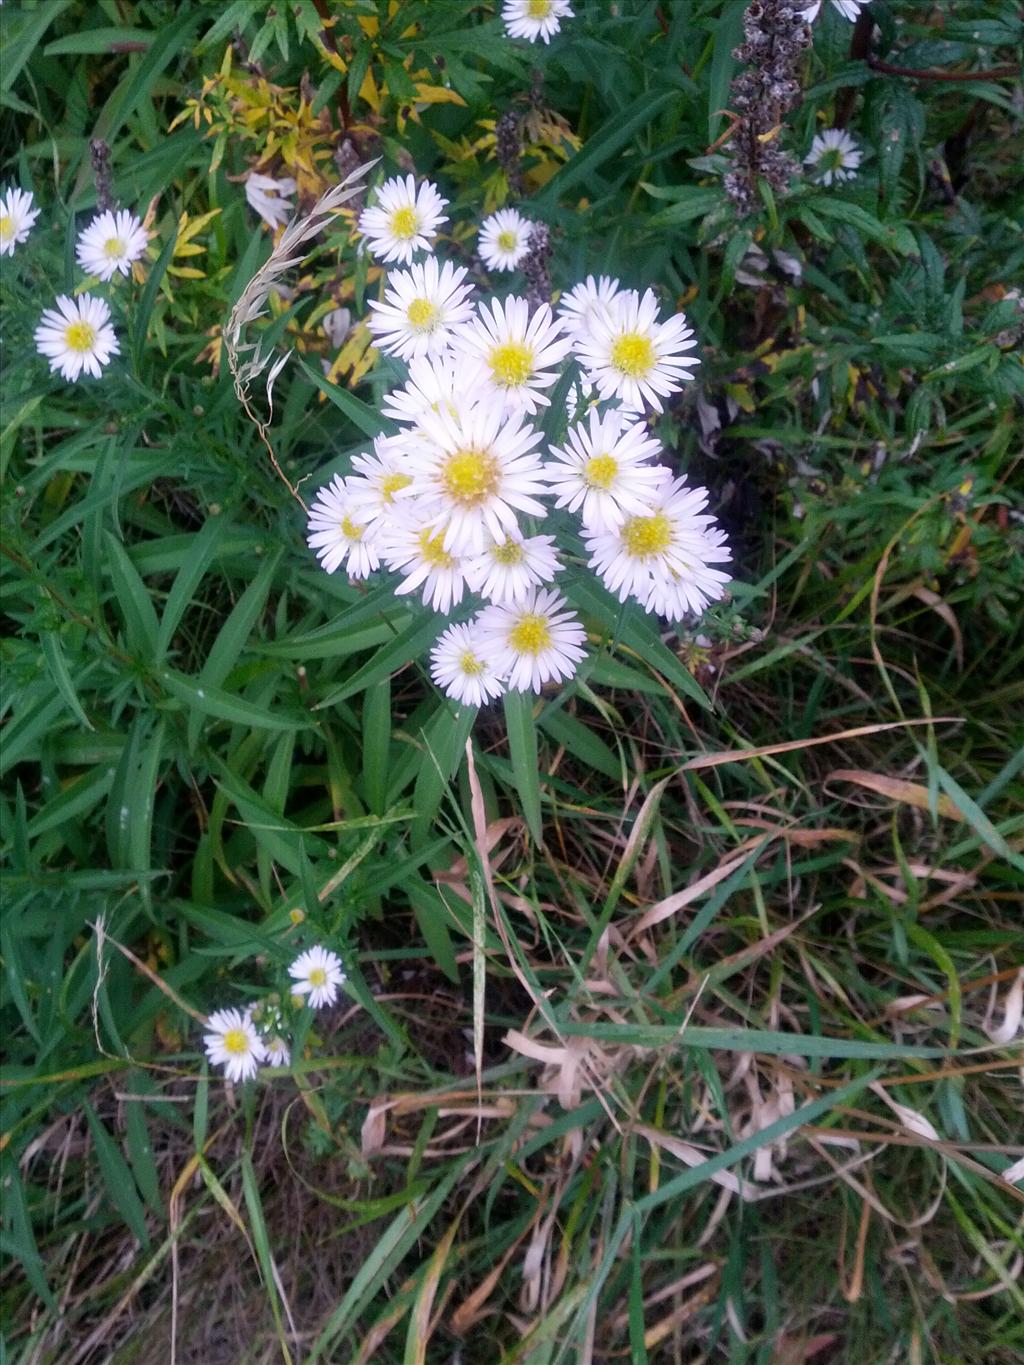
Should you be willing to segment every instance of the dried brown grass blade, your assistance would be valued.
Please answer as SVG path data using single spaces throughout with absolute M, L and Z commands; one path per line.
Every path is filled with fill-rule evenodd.
M 819 745 L 838 742 L 917 725 L 957 724 L 963 722 L 961 717 L 925 717 L 858 727 L 828 735 L 752 748 L 721 751 L 701 755 L 682 764 L 680 771 L 693 771 L 720 766 L 727 763 L 791 752 Z
M 925 811 L 930 810 L 930 796 L 927 788 L 921 784 L 860 769 L 836 769 L 828 775 L 827 782 L 842 781 L 853 783 L 903 804 L 908 804 Z M 946 794 L 937 794 L 936 809 L 941 816 L 962 822 L 964 817 L 953 801 Z

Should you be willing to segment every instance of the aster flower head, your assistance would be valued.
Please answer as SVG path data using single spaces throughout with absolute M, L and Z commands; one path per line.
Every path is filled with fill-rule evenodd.
M 294 178 L 288 177 L 276 178 L 252 171 L 245 180 L 245 191 L 247 202 L 273 231 L 286 224 L 294 213 L 293 197 L 298 186 Z
M 823 185 L 830 186 L 834 181 L 841 183 L 855 178 L 863 154 L 857 143 L 844 129 L 828 129 L 816 135 L 804 163 L 812 167 Z
M 110 321 L 110 309 L 104 300 L 84 294 L 74 300 L 61 294 L 56 299 L 56 309 L 46 309 L 33 335 L 37 350 L 48 359 L 51 372 L 59 371 L 65 380 L 76 383 L 84 372 L 98 378 L 114 354 L 119 354 L 119 344 Z
M 671 478 L 670 469 L 650 461 L 662 451 L 661 443 L 650 435 L 644 423 L 631 415 L 612 410 L 602 415 L 592 407 L 586 420 L 569 427 L 566 447 L 551 447 L 551 454 L 558 458 L 543 467 L 557 505 L 580 514 L 584 527 L 591 532 L 616 531 L 628 515 L 642 513 L 648 506 L 651 493 L 661 483 Z
M 263 1037 L 266 1064 L 273 1067 L 286 1067 L 290 1065 L 291 1057 L 291 1048 L 287 1039 L 276 1034 Z
M 575 17 L 568 0 L 503 0 L 502 17 L 508 36 L 535 42 L 540 39 L 547 45 L 552 36 L 559 31 L 561 19 Z
M 355 492 L 341 475 L 335 475 L 331 482 L 323 486 L 317 493 L 309 513 L 307 543 L 315 552 L 326 572 L 333 573 L 344 563 L 349 577 L 364 578 L 380 566 L 372 518 L 367 515 L 358 496 L 363 490 L 357 486 Z
M 505 685 L 493 665 L 490 646 L 482 640 L 475 623 L 451 625 L 438 639 L 431 651 L 431 675 L 434 681 L 448 696 L 461 703 L 478 707 L 503 694 Z
M 477 619 L 480 635 L 486 647 L 493 650 L 498 672 L 507 679 L 509 690 L 539 692 L 545 683 L 570 679 L 585 654 L 585 633 L 576 616 L 567 606 L 566 599 L 552 589 L 534 589 L 523 600 L 510 604 L 488 606 Z
M 831 0 L 832 5 L 843 17 L 852 22 L 857 20 L 862 10 L 871 0 Z M 821 9 L 822 0 L 812 0 L 811 4 L 807 2 L 803 14 L 804 22 L 812 23 L 817 17 Z
M 308 996 L 308 1004 L 314 1009 L 335 1004 L 340 987 L 346 978 L 341 959 L 334 953 L 318 945 L 302 952 L 289 968 L 289 975 L 292 979 L 292 995 Z
M 413 264 L 408 270 L 393 272 L 388 278 L 383 302 L 370 299 L 371 315 L 368 321 L 375 345 L 386 352 L 407 360 L 419 355 L 434 354 L 446 350 L 451 339 L 453 327 L 468 320 L 474 312 L 469 297 L 472 293 L 472 285 L 464 284 L 467 270 L 447 262 L 440 266 L 436 257 L 431 256 L 425 262 Z
M 692 378 L 690 371 L 699 363 L 696 357 L 686 356 L 697 344 L 683 314 L 675 314 L 666 321 L 659 321 L 657 299 L 649 288 L 642 297 L 635 291 L 625 291 L 602 311 L 591 314 L 586 332 L 578 336 L 575 343 L 576 354 L 602 399 L 619 398 L 625 407 L 639 412 L 646 405 L 662 412 L 662 397 L 678 390 L 684 380 Z
M 466 584 L 466 560 L 445 548 L 445 528 L 414 503 L 408 504 L 388 522 L 382 538 L 382 555 L 388 567 L 403 576 L 403 581 L 394 591 L 400 596 L 422 588 L 422 601 L 434 610 L 446 614 L 462 600 Z
M 413 479 L 405 452 L 407 440 L 404 436 L 378 435 L 374 440 L 373 455 L 365 453 L 352 457 L 352 467 L 358 473 L 345 481 L 346 491 L 352 499 L 352 509 L 357 521 L 366 524 L 376 523 L 393 515 L 399 503 L 414 495 Z
M 602 313 L 615 302 L 623 291 L 618 280 L 608 276 L 595 277 L 590 274 L 584 281 L 562 295 L 558 305 L 558 314 L 567 333 L 574 338 L 586 333 L 592 316 Z
M 559 365 L 571 348 L 571 340 L 562 333 L 561 324 L 553 318 L 548 304 L 541 304 L 531 316 L 527 300 L 512 296 L 503 302 L 492 298 L 489 306 L 481 302 L 475 316 L 455 330 L 451 345 L 457 363 L 468 363 L 474 370 L 472 382 L 479 383 L 483 390 L 501 401 L 506 410 L 533 413 L 550 402 L 542 390 L 551 387 L 559 377 L 556 369 L 547 368 Z
M 539 455 L 534 451 L 542 436 L 516 414 L 505 414 L 497 402 L 468 403 L 454 415 L 445 409 L 423 414 L 419 424 L 425 440 L 409 451 L 410 466 L 416 479 L 422 505 L 436 527 L 444 529 L 443 549 L 457 555 L 480 554 L 489 538 L 501 542 L 518 530 L 516 512 L 543 518 L 547 510 L 537 497 L 545 491 Z
M 259 1065 L 266 1057 L 266 1048 L 251 1017 L 251 1012 L 234 1009 L 224 1009 L 211 1014 L 207 1022 L 208 1031 L 204 1036 L 204 1044 L 210 1064 L 224 1067 L 227 1078 L 234 1082 L 250 1079 L 255 1076 Z
M 729 581 L 729 575 L 712 566 L 728 563 L 732 557 L 721 528 L 711 527 L 691 540 L 676 556 L 681 566 L 670 568 L 665 574 L 652 574 L 648 588 L 640 599 L 646 611 L 676 622 L 688 614 L 699 616 L 711 602 L 721 598 Z
M 449 221 L 442 211 L 448 201 L 442 198 L 434 185 L 426 180 L 417 188 L 414 175 L 388 179 L 377 189 L 375 203 L 361 212 L 358 222 L 359 231 L 366 237 L 371 254 L 386 262 L 397 261 L 409 263 L 418 250 L 433 251 L 432 243 L 440 224 Z
M 534 225 L 513 208 L 499 210 L 482 222 L 479 233 L 478 250 L 483 263 L 489 270 L 506 271 L 514 270 L 528 253 L 530 248 L 530 235 Z
M 107 282 L 117 273 L 127 277 L 134 262 L 142 257 L 148 244 L 148 234 L 139 219 L 127 210 L 101 212 L 83 231 L 76 246 L 76 256 L 79 266 L 88 274 Z
M 444 410 L 455 416 L 465 401 L 465 375 L 456 366 L 450 354 L 416 357 L 409 364 L 409 378 L 404 386 L 387 394 L 382 401 L 382 413 L 417 430 L 423 415 Z
M 549 584 L 561 567 L 555 548 L 554 537 L 544 535 L 525 538 L 518 533 L 512 533 L 502 542 L 491 541 L 480 554 L 472 557 L 467 564 L 467 577 L 472 590 L 490 602 L 504 604 L 525 599 L 534 588 Z
M 33 194 L 29 191 L 25 191 L 17 187 L 8 187 L 0 199 L 0 255 L 13 255 L 15 247 L 26 239 L 40 211 L 33 207 Z
M 649 611 L 672 605 L 671 592 L 692 584 L 691 610 L 700 610 L 710 601 L 721 597 L 729 577 L 709 565 L 727 561 L 730 555 L 711 515 L 704 511 L 709 497 L 706 488 L 690 488 L 682 478 L 658 484 L 644 513 L 631 515 L 614 531 L 597 533 L 585 538 L 591 566 L 621 603 L 630 595 L 641 601 Z

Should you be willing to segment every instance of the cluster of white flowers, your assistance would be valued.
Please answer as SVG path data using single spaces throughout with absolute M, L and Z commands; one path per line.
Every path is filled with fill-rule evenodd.
M 291 1058 L 287 1013 L 273 997 L 242 1009 L 232 1008 L 216 1011 L 209 1016 L 203 1041 L 210 1064 L 224 1067 L 227 1078 L 232 1081 L 252 1079 L 261 1063 L 273 1066 L 289 1066 Z M 320 946 L 314 946 L 299 955 L 288 970 L 291 982 L 289 990 L 295 1004 L 301 1005 L 306 997 L 311 1008 L 317 1009 L 334 1004 L 345 976 L 341 960 L 336 954 Z
M 73 297 L 57 295 L 55 308 L 45 309 L 34 334 L 37 351 L 48 359 L 51 372 L 59 372 L 64 380 L 75 383 L 84 373 L 99 378 L 103 369 L 120 349 L 106 301 L 87 292 Z M 126 277 L 147 248 L 148 235 L 140 220 L 129 211 L 104 211 L 98 214 L 79 236 L 75 255 L 81 269 L 92 278 L 108 283 L 117 274 Z M 0 252 L 13 251 L 14 245 L 24 240 L 40 210 L 32 210 L 32 194 L 12 189 L 0 205 Z
M 654 292 L 623 289 L 616 279 L 589 277 L 562 297 L 556 315 L 546 303 L 532 311 L 524 297 L 475 299 L 465 269 L 436 259 L 411 263 L 416 250 L 430 249 L 446 205 L 434 186 L 407 177 L 388 180 L 358 222 L 373 255 L 408 266 L 391 272 L 367 322 L 380 349 L 408 363 L 408 382 L 386 396 L 381 409 L 402 426 L 352 461 L 352 473 L 320 488 L 309 511 L 308 542 L 325 570 L 363 579 L 383 566 L 399 575 L 396 594 L 419 593 L 426 605 L 447 616 L 472 592 L 487 603 L 472 620 L 445 629 L 432 651 L 432 677 L 455 700 L 479 707 L 507 690 L 530 691 L 571 678 L 584 654 L 585 630 L 552 583 L 562 567 L 553 536 L 535 533 L 551 504 L 578 516 L 590 566 L 621 602 L 632 596 L 648 610 L 673 620 L 700 611 L 724 592 L 729 551 L 706 508 L 707 492 L 689 487 L 658 459 L 663 450 L 643 416 L 691 377 L 696 341 L 681 313 L 662 320 Z M 532 420 L 550 406 L 552 390 L 568 364 L 578 372 L 565 445 L 548 445 Z M 502 270 L 518 249 L 500 234 L 520 231 L 520 215 L 508 210 L 483 224 L 480 249 Z
M 838 183 L 855 178 L 862 159 L 862 151 L 852 136 L 842 129 L 827 129 L 815 136 L 808 154 L 804 159 L 805 164 L 812 167 L 823 185 L 830 186 L 834 181 Z

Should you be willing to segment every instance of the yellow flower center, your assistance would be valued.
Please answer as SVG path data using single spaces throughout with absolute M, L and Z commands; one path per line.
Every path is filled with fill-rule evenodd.
M 500 465 L 490 450 L 459 449 L 446 460 L 441 478 L 442 484 L 447 494 L 456 502 L 469 506 L 479 505 L 493 495 L 500 485 Z
M 627 520 L 620 533 L 623 546 L 629 555 L 636 558 L 644 558 L 662 553 L 668 548 L 672 540 L 672 528 L 668 518 L 662 511 L 646 517 L 634 517 Z
M 488 360 L 494 383 L 500 386 L 508 388 L 521 386 L 526 383 L 533 369 L 534 357 L 532 348 L 521 342 L 509 341 L 494 348 L 489 355 Z
M 14 234 L 14 225 L 13 218 L 7 214 L 0 216 L 0 240 L 5 240 Z
M 551 0 L 528 0 L 527 11 L 529 18 L 535 20 L 542 20 L 548 17 L 551 9 Z
M 407 319 L 410 325 L 418 331 L 424 331 L 432 329 L 438 322 L 438 310 L 430 300 L 423 298 L 415 298 L 407 309 Z
M 308 980 L 311 986 L 315 988 L 321 988 L 327 984 L 327 977 L 326 970 L 321 967 L 314 967 L 309 972 Z
M 516 232 L 511 229 L 506 229 L 499 233 L 496 239 L 498 248 L 503 252 L 510 253 L 516 250 L 518 243 L 518 237 Z
M 583 472 L 583 480 L 590 487 L 605 491 L 610 488 L 618 473 L 618 464 L 614 457 L 608 454 L 603 454 L 590 459 L 585 466 Z
M 91 351 L 97 340 L 96 330 L 88 321 L 80 320 L 70 324 L 66 329 L 64 340 L 68 349 L 82 354 Z
M 493 546 L 492 555 L 496 562 L 502 565 L 513 565 L 521 563 L 524 558 L 524 552 L 520 543 L 512 540 L 508 540 L 502 544 Z
M 419 533 L 419 544 L 421 556 L 425 563 L 436 568 L 451 569 L 454 565 L 454 558 L 444 550 L 444 531 L 432 536 L 428 528 Z
M 407 205 L 397 209 L 391 214 L 390 224 L 392 235 L 399 240 L 407 240 L 417 234 L 419 230 L 419 220 L 416 210 L 412 207 Z
M 357 541 L 361 540 L 365 528 L 355 523 L 347 516 L 341 519 L 340 527 L 343 534 L 346 538 L 353 541 Z
M 837 147 L 833 147 L 825 151 L 819 158 L 818 165 L 820 169 L 836 171 L 843 168 L 844 164 L 844 155 L 842 149 Z
M 460 656 L 459 663 L 460 668 L 463 673 L 470 676 L 474 676 L 478 675 L 484 671 L 485 666 L 472 651 L 467 650 Z
M 508 637 L 508 645 L 518 653 L 535 655 L 550 647 L 552 640 L 549 624 L 545 617 L 535 614 L 524 614 L 510 631 Z
M 117 237 L 113 237 L 106 240 L 103 247 L 103 253 L 108 258 L 119 258 L 124 256 L 126 252 L 126 243 L 121 239 Z
M 635 332 L 624 334 L 616 339 L 611 348 L 611 366 L 630 379 L 638 379 L 646 376 L 655 365 L 657 358 L 653 344 L 647 336 Z
M 381 483 L 381 494 L 384 502 L 390 504 L 393 500 L 393 494 L 412 483 L 412 477 L 406 473 L 395 472 L 385 476 Z
M 250 1050 L 250 1040 L 245 1030 L 237 1028 L 228 1030 L 223 1037 L 223 1046 L 226 1052 L 234 1056 L 247 1056 Z

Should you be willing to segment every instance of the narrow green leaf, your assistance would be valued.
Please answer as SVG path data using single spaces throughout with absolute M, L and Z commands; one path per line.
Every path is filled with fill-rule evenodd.
M 125 1223 L 143 1247 L 148 1247 L 150 1242 L 145 1212 L 131 1171 L 118 1146 L 89 1103 L 83 1100 L 83 1106 L 91 1132 L 98 1166 L 105 1182 L 111 1203 L 119 1212 Z
M 225 690 L 201 683 L 180 673 L 164 668 L 157 676 L 170 695 L 176 698 L 201 715 L 215 718 L 252 728 L 276 731 L 311 728 L 316 724 L 312 718 L 299 715 L 288 717 L 283 715 L 276 709 L 272 712 Z
M 534 700 L 533 695 L 509 691 L 503 698 L 514 784 L 522 806 L 522 812 L 534 841 L 539 845 L 543 839 L 536 725 L 533 712 Z
M 551 205 L 575 186 L 589 182 L 597 170 L 613 157 L 617 156 L 632 138 L 679 98 L 676 91 L 664 91 L 653 97 L 646 92 L 619 113 L 612 116 L 597 133 L 588 138 L 582 149 L 560 168 L 534 197 L 534 204 Z
M 300 356 L 298 365 L 320 392 L 324 393 L 337 408 L 346 415 L 360 431 L 371 439 L 380 433 L 388 424 L 387 420 L 376 410 L 347 390 L 340 387 L 327 380 L 324 375 Z
M 83 709 L 72 680 L 59 635 L 58 630 L 42 630 L 40 634 L 40 643 L 43 656 L 51 676 L 60 694 L 73 714 L 87 730 L 93 731 L 94 727 Z
M 136 656 L 147 661 L 153 658 L 158 631 L 158 621 L 149 593 L 120 540 L 108 531 L 104 531 L 103 536 L 107 557 L 107 568 L 113 584 L 115 600 L 125 622 L 127 646 Z
M 375 685 L 412 661 L 422 658 L 439 633 L 438 620 L 431 616 L 411 623 L 406 629 L 400 632 L 391 644 L 381 649 L 342 686 L 331 693 L 313 709 L 320 710 L 334 705 Z

